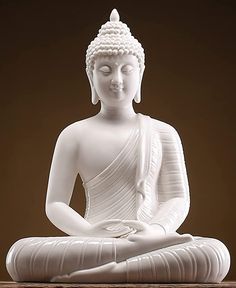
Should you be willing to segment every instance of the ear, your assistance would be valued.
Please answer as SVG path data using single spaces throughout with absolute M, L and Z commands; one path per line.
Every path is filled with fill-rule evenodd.
M 145 68 L 145 66 L 143 66 L 141 70 L 140 68 L 140 79 L 139 86 L 137 90 L 137 92 L 134 98 L 134 100 L 136 103 L 140 103 L 141 101 L 141 86 L 143 75 Z
M 141 84 L 143 76 L 145 70 L 145 66 L 144 64 L 140 72 L 140 84 Z
M 87 76 L 90 84 L 91 90 L 91 100 L 92 104 L 96 105 L 98 103 L 99 99 L 99 98 L 93 84 L 93 75 L 92 71 L 89 71 L 86 69 Z
M 93 86 L 93 74 L 91 70 L 90 72 L 87 68 L 86 70 L 86 73 L 90 84 L 91 90 Z

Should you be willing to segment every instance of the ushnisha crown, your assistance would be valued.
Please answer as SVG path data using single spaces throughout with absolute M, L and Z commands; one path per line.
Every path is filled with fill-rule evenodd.
M 138 60 L 140 68 L 143 69 L 144 65 L 144 50 L 138 40 L 134 38 L 131 34 L 130 30 L 127 25 L 119 20 L 120 18 L 118 13 L 116 9 L 113 9 L 110 15 L 110 21 L 109 21 L 102 25 L 96 38 L 92 41 L 88 47 L 86 55 L 86 68 L 87 72 L 92 71 L 94 67 L 94 62 L 98 56 L 107 56 L 128 54 L 136 56 Z

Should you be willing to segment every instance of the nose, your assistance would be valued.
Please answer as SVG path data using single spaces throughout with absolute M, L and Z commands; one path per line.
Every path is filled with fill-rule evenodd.
M 111 80 L 111 85 L 114 86 L 121 85 L 123 83 L 122 74 L 121 76 L 121 71 L 118 70 L 120 69 L 116 69 L 114 72 L 113 76 Z

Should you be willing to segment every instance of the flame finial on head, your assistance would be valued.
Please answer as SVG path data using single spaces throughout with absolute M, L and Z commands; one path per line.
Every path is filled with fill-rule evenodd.
M 120 17 L 118 11 L 115 9 L 113 9 L 110 15 L 110 21 L 114 22 L 118 22 L 120 19 Z

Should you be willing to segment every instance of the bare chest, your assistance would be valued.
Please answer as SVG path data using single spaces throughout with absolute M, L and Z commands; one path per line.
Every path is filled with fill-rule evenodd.
M 90 130 L 88 134 L 86 134 L 80 139 L 79 144 L 78 167 L 80 176 L 85 182 L 90 180 L 103 171 L 106 167 L 110 165 L 113 160 L 118 156 L 126 144 L 133 130 L 129 127 L 126 128 L 122 127 L 105 127 L 99 130 L 95 129 Z

